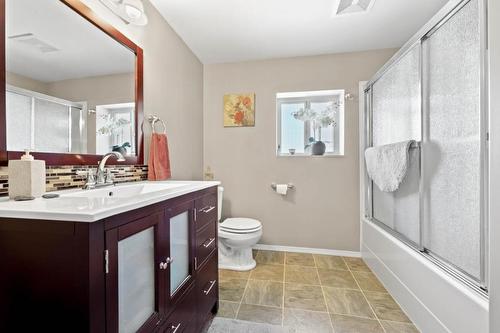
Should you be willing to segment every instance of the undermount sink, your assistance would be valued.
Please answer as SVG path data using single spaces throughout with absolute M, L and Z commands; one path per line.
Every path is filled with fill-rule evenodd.
M 88 198 L 128 198 L 151 193 L 167 191 L 188 185 L 183 183 L 140 183 L 142 184 L 121 185 L 106 187 L 98 189 L 86 190 L 64 194 L 61 197 L 73 198 L 71 197 Z

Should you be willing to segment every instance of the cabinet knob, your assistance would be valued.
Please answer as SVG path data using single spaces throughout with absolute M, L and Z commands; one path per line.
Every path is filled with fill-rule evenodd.
M 160 270 L 164 270 L 168 268 L 168 264 L 172 263 L 173 262 L 173 258 L 167 257 L 169 258 L 166 258 L 165 262 L 160 262 L 159 267 Z

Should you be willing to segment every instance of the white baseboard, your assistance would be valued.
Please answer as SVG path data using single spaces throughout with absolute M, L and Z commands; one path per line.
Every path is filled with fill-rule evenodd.
M 300 247 L 284 246 L 276 245 L 256 244 L 253 248 L 257 250 L 266 250 L 288 252 L 307 253 L 316 254 L 320 254 L 337 256 L 354 257 L 361 257 L 361 253 L 354 251 L 336 250 L 328 249 L 312 248 Z

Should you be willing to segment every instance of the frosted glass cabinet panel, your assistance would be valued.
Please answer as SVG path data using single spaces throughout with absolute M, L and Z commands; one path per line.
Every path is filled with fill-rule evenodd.
M 190 263 L 189 254 L 189 211 L 185 211 L 169 219 L 170 221 L 170 258 L 172 258 L 170 269 L 170 295 L 173 295 L 176 291 L 190 276 L 189 267 Z
M 155 312 L 155 236 L 154 227 L 150 227 L 118 242 L 118 289 L 119 309 L 118 313 L 120 333 L 136 332 Z
M 373 145 L 378 146 L 412 139 L 420 141 L 421 133 L 421 107 L 420 74 L 419 70 L 420 58 L 420 49 L 418 44 L 404 56 L 377 81 L 373 85 L 372 115 L 373 131 Z
M 428 128 L 424 141 L 424 195 L 425 247 L 435 254 L 443 258 L 476 278 L 480 275 L 480 241 L 481 227 L 480 182 L 481 176 L 480 145 L 480 39 L 478 1 L 472 0 L 428 38 L 423 43 L 426 65 L 425 71 L 427 87 L 427 116 L 425 120 Z

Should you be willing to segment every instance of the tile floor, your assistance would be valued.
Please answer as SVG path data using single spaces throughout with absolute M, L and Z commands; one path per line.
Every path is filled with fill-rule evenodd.
M 254 270 L 247 272 L 220 270 L 220 306 L 218 316 L 229 318 L 293 328 L 293 332 L 314 333 L 416 333 L 419 332 L 362 260 L 357 258 L 270 251 L 254 251 L 257 266 Z

